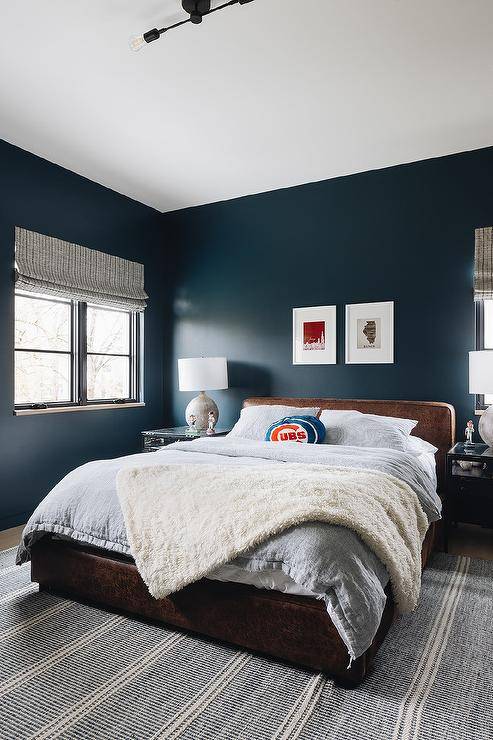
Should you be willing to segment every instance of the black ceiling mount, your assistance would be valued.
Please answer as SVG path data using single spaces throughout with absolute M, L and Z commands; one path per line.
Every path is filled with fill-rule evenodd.
M 198 24 L 202 22 L 203 15 L 209 13 L 211 8 L 211 0 L 182 0 L 182 6 L 185 12 L 190 15 L 190 21 L 195 24 Z
M 155 28 L 148 31 L 146 33 L 134 36 L 130 40 L 130 48 L 137 51 L 148 43 L 157 40 L 166 32 L 188 23 L 201 24 L 204 17 L 227 7 L 237 4 L 243 5 L 253 1 L 251 0 L 229 0 L 216 7 L 211 8 L 211 0 L 182 0 L 182 6 L 184 10 L 189 16 L 186 20 L 182 20 L 170 26 L 159 29 Z

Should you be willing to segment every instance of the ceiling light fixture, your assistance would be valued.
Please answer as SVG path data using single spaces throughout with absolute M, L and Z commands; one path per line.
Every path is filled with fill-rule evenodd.
M 147 44 L 159 39 L 161 35 L 168 31 L 188 23 L 200 24 L 205 16 L 209 15 L 217 11 L 236 4 L 244 5 L 253 0 L 230 0 L 215 8 L 211 8 L 211 0 L 182 0 L 182 6 L 184 10 L 189 16 L 187 19 L 176 23 L 168 27 L 159 29 L 155 28 L 150 30 L 145 33 L 132 36 L 129 41 L 130 48 L 134 51 L 139 51 Z

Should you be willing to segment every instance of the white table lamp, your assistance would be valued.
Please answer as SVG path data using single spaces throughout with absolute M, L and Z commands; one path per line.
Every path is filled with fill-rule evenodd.
M 493 350 L 482 350 L 469 352 L 469 392 L 472 394 L 493 394 Z M 479 432 L 484 441 L 489 447 L 493 447 L 493 406 L 489 405 L 480 417 L 479 428 Z
M 190 401 L 185 412 L 185 417 L 188 425 L 198 431 L 207 430 L 209 434 L 214 434 L 214 429 L 219 417 L 219 411 L 215 402 L 205 394 L 206 390 L 228 389 L 227 359 L 223 357 L 208 358 L 202 357 L 200 358 L 187 358 L 178 360 L 179 387 L 180 391 L 200 391 L 199 395 Z

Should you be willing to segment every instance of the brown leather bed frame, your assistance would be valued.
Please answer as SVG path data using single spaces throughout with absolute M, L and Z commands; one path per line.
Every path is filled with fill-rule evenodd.
M 240 584 L 201 580 L 162 600 L 155 600 L 150 596 L 131 559 L 111 553 L 44 537 L 33 546 L 31 577 L 41 588 L 105 607 L 188 630 L 329 674 L 341 685 L 352 687 L 358 685 L 364 677 L 393 620 L 394 606 L 389 586 L 387 602 L 379 629 L 370 648 L 347 669 L 348 659 L 347 650 L 326 611 L 324 603 L 309 597 L 293 596 Z M 455 413 L 453 407 L 445 403 L 402 401 L 375 401 L 308 398 L 249 398 L 243 405 L 282 404 L 303 407 L 319 406 L 323 409 L 355 409 L 364 412 L 419 420 L 413 433 L 437 447 L 437 467 L 439 491 L 443 498 L 445 469 L 445 454 L 455 440 Z M 432 524 L 423 543 L 422 559 L 424 567 L 437 539 L 438 526 Z

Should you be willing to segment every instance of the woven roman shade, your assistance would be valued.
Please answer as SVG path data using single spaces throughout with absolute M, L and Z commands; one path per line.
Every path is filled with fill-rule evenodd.
M 92 249 L 17 227 L 15 232 L 16 266 L 16 289 L 33 292 L 42 293 L 103 305 L 120 308 L 130 311 L 145 311 L 147 295 L 144 289 L 144 268 L 142 264 L 117 257 Z
M 493 299 L 493 227 L 475 229 L 475 257 L 474 280 L 474 299 L 478 300 Z

